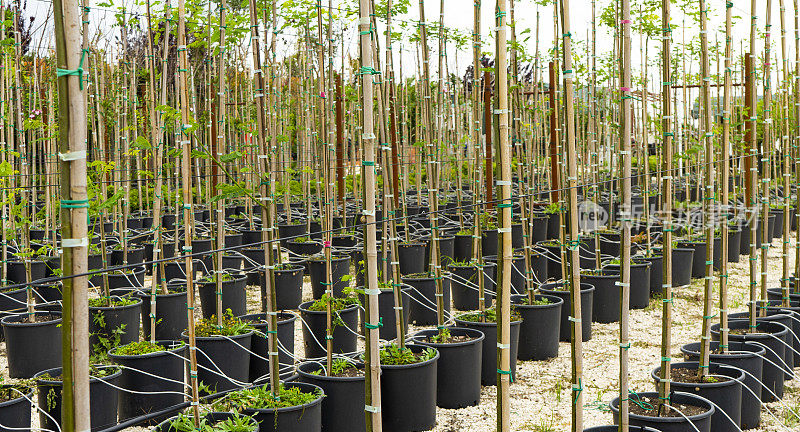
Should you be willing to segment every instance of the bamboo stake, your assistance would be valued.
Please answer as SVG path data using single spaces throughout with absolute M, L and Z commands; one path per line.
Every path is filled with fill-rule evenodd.
M 673 123 L 674 117 L 671 102 L 672 96 L 671 53 L 672 31 L 670 21 L 670 12 L 671 4 L 670 0 L 662 0 L 662 51 L 661 55 L 662 61 L 661 67 L 662 83 L 662 140 L 663 152 L 662 171 L 666 174 L 662 176 L 663 183 L 662 202 L 663 223 L 662 266 L 662 332 L 660 377 L 658 389 L 661 403 L 670 403 L 671 352 L 672 296 L 672 239 L 673 235 L 672 214 L 673 184 L 673 142 L 674 138 Z
M 565 105 L 568 196 L 568 223 L 570 242 L 568 250 L 570 262 L 569 271 L 569 277 L 564 273 L 565 288 L 569 285 L 571 296 L 570 318 L 572 386 L 572 432 L 583 432 L 583 386 L 582 381 L 583 369 L 581 307 L 579 232 L 577 186 L 577 155 L 575 133 L 574 115 L 573 66 L 569 0 L 562 0 L 561 17 L 563 34 L 564 84 Z M 555 85 L 553 79 L 550 86 Z
M 213 163 L 212 168 L 212 181 L 214 192 L 219 181 L 219 167 L 218 158 L 222 155 L 226 145 L 225 137 L 226 113 L 225 62 L 226 58 L 225 53 L 226 12 L 227 6 L 226 0 L 221 0 L 219 7 L 219 31 L 218 78 L 216 105 L 216 123 L 212 117 L 210 140 L 212 144 L 211 150 Z M 221 328 L 223 324 L 223 283 L 222 278 L 223 252 L 216 252 L 214 256 L 214 267 L 216 291 L 216 305 L 217 325 Z M 218 199 L 215 204 L 216 249 L 222 249 L 225 245 L 225 237 L 224 233 L 225 217 L 222 199 Z
M 621 91 L 621 112 L 620 163 L 622 170 L 622 176 L 620 188 L 621 198 L 620 218 L 621 230 L 620 257 L 621 269 L 619 285 L 620 292 L 619 355 L 620 366 L 619 379 L 619 432 L 627 432 L 629 427 L 629 413 L 628 402 L 629 380 L 628 361 L 630 344 L 629 335 L 630 275 L 631 224 L 632 213 L 631 202 L 632 126 L 633 115 L 632 111 L 631 66 L 631 13 L 629 0 L 621 0 L 621 21 L 622 31 L 621 40 L 621 69 L 620 73 Z
M 509 388 L 512 377 L 510 353 L 511 336 L 510 331 L 511 307 L 510 298 L 513 256 L 511 227 L 512 223 L 511 156 L 509 138 L 509 116 L 507 64 L 507 45 L 506 0 L 497 0 L 496 5 L 496 73 L 499 136 L 498 145 L 498 191 L 501 201 L 497 206 L 499 211 L 498 238 L 498 255 L 497 274 L 499 278 L 497 286 L 497 388 L 497 432 L 506 432 L 510 430 L 510 411 Z
M 199 427 L 200 423 L 198 382 L 197 375 L 197 365 L 194 310 L 195 301 L 194 294 L 194 279 L 193 260 L 191 256 L 193 232 L 193 225 L 189 222 L 193 219 L 192 206 L 191 149 L 194 134 L 186 131 L 190 126 L 191 118 L 189 112 L 189 90 L 187 80 L 189 65 L 186 44 L 185 11 L 185 0 L 179 0 L 178 14 L 179 18 L 177 33 L 178 75 L 178 82 L 180 86 L 179 102 L 181 106 L 181 124 L 180 135 L 182 150 L 182 164 L 181 168 L 183 191 L 184 246 L 186 278 L 188 327 L 187 332 L 189 343 L 190 377 L 192 410 L 195 427 Z
M 789 136 L 789 117 L 788 113 L 789 105 L 789 70 L 787 52 L 786 36 L 785 7 L 784 0 L 779 0 L 780 9 L 782 70 L 784 91 L 781 96 L 782 108 L 784 110 L 781 124 L 783 131 L 781 135 L 781 150 L 783 158 L 782 165 L 783 187 L 783 214 L 782 273 L 781 284 L 783 296 L 782 306 L 790 308 L 790 278 L 791 280 L 789 253 L 791 230 L 791 204 L 790 200 L 791 192 L 791 180 L 790 166 L 791 142 Z
M 362 110 L 363 131 L 361 139 L 363 147 L 363 171 L 365 236 L 366 282 L 365 293 L 367 300 L 365 304 L 365 315 L 371 325 L 366 330 L 366 347 L 364 355 L 365 371 L 365 413 L 366 429 L 371 432 L 382 431 L 380 379 L 378 296 L 380 292 L 378 285 L 377 247 L 375 217 L 375 162 L 374 149 L 375 139 L 373 119 L 373 82 L 372 75 L 375 71 L 372 58 L 372 46 L 373 31 L 369 15 L 371 13 L 370 0 L 359 0 L 359 12 L 360 48 L 361 68 L 360 73 L 363 105 Z
M 719 348 L 721 352 L 726 353 L 728 349 L 728 297 L 727 293 L 728 273 L 728 234 L 729 230 L 728 217 L 730 213 L 729 190 L 730 162 L 730 139 L 732 80 L 731 74 L 732 60 L 732 3 L 727 3 L 725 27 L 725 60 L 723 108 L 722 113 L 722 157 L 721 200 L 723 221 L 721 228 L 721 246 L 720 289 L 720 335 Z
M 710 75 L 708 51 L 707 21 L 708 17 L 705 0 L 700 0 L 701 73 L 703 81 L 702 96 L 703 110 L 700 133 L 704 135 L 705 147 L 705 169 L 704 192 L 701 196 L 703 200 L 703 226 L 706 244 L 706 251 L 703 319 L 702 323 L 701 346 L 698 374 L 701 380 L 709 373 L 711 324 L 713 303 L 713 271 L 714 231 L 715 224 L 711 214 L 714 197 L 714 146 L 711 120 L 710 87 Z
M 54 0 L 53 5 L 55 27 L 59 105 L 59 152 L 61 179 L 62 267 L 65 278 L 62 287 L 63 297 L 62 320 L 62 379 L 65 384 L 62 390 L 62 407 L 61 426 L 63 431 L 84 431 L 90 429 L 89 382 L 88 303 L 88 278 L 84 276 L 69 276 L 84 274 L 88 268 L 87 210 L 88 206 L 86 150 L 86 117 L 83 78 L 86 50 L 82 48 L 79 23 L 81 19 L 77 2 L 73 0 Z
M 761 204 L 761 225 L 762 241 L 760 245 L 761 251 L 760 294 L 762 302 L 767 302 L 768 260 L 768 254 L 771 241 L 768 224 L 770 209 L 770 168 L 772 159 L 769 149 L 772 145 L 772 124 L 773 120 L 771 112 L 772 103 L 771 72 L 771 44 L 770 40 L 772 7 L 772 0 L 766 0 L 766 27 L 764 43 L 764 75 L 763 122 L 763 131 L 761 165 L 763 171 Z M 759 308 L 759 316 L 766 316 L 768 304 L 764 303 Z
M 800 146 L 800 138 L 798 138 L 800 131 L 800 106 L 800 82 L 796 81 L 800 79 L 800 6 L 798 0 L 793 0 L 794 10 L 795 58 L 795 67 L 793 79 L 794 83 L 794 113 L 795 125 L 793 129 L 795 138 L 792 146 L 795 158 L 794 169 L 795 186 L 800 185 L 800 151 L 797 146 Z M 796 193 L 795 202 L 796 223 L 797 227 L 795 242 L 795 273 L 800 269 L 800 193 Z M 795 275 L 794 280 L 794 293 L 800 293 L 800 283 Z

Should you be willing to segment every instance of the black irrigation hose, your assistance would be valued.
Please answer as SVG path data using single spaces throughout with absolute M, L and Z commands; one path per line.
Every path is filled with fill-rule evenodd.
M 96 275 L 114 271 L 123 270 L 165 262 L 172 262 L 189 258 L 200 257 L 220 252 L 232 251 L 278 242 L 282 240 L 289 240 L 308 236 L 308 233 L 245 244 L 226 247 L 165 258 L 105 268 L 72 275 L 54 277 L 39 279 L 30 283 L 21 283 L 5 286 L 4 289 L 15 289 L 27 287 L 32 283 L 43 284 L 60 281 L 71 278 Z M 503 199 L 497 199 L 490 201 L 483 201 L 478 203 L 458 204 L 454 209 L 461 209 L 500 203 Z M 558 189 L 554 189 L 527 194 L 520 194 L 511 198 L 512 200 L 559 191 L 566 191 L 573 187 L 564 187 Z M 347 229 L 367 227 L 367 222 L 316 232 L 320 234 L 337 232 Z M 617 177 L 612 179 L 576 185 L 575 188 L 597 185 L 620 180 L 627 177 Z M 387 218 L 371 223 L 377 225 L 387 221 L 396 221 L 406 219 L 408 216 L 396 216 L 392 218 Z M 440 209 L 435 212 L 429 211 L 422 212 L 415 216 L 422 216 L 441 213 L 454 210 L 450 209 Z M 756 155 L 745 155 L 729 158 L 733 160 L 756 156 L 763 156 L 764 152 Z M 683 169 L 708 165 L 709 161 L 683 168 Z M 670 172 L 665 170 L 649 173 L 652 175 Z M 677 171 L 682 168 L 673 168 L 671 172 Z M 640 175 L 632 175 L 626 178 L 634 178 Z M 769 153 L 778 153 L 776 150 Z

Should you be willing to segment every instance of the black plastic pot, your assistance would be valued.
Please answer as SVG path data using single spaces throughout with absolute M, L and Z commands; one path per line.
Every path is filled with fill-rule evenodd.
M 319 387 L 324 391 L 325 397 L 322 402 L 322 431 L 336 432 L 341 431 L 350 431 L 357 432 L 366 430 L 366 425 L 364 417 L 365 393 L 364 375 L 352 377 L 344 377 L 326 376 L 322 369 L 322 364 L 315 362 L 310 362 L 299 364 L 298 370 L 300 381 L 312 384 Z
M 448 327 L 451 336 L 465 336 L 471 339 L 461 342 L 441 343 L 429 342 L 428 338 L 438 335 L 438 330 L 423 330 L 413 335 L 412 339 L 415 344 L 436 348 L 439 353 L 439 358 L 437 368 L 437 406 L 448 409 L 455 409 L 478 405 L 480 401 L 481 383 L 482 347 L 485 336 L 479 330 L 457 327 Z
M 292 253 L 296 255 L 314 255 L 322 251 L 322 243 L 314 240 L 308 241 L 297 241 L 300 239 L 291 239 L 286 241 L 286 248 Z
M 766 316 L 757 318 L 758 320 L 778 323 L 789 329 L 783 339 L 785 343 L 782 366 L 787 365 L 783 368 L 786 370 L 786 380 L 792 379 L 791 369 L 794 367 L 795 361 L 794 349 L 797 349 L 796 344 L 800 343 L 796 341 L 793 334 L 796 315 L 790 308 L 785 309 L 772 306 L 766 306 Z M 734 320 L 745 320 L 749 319 L 749 312 L 729 313 L 729 319 Z M 759 301 L 758 308 L 764 307 L 764 303 Z
M 102 338 L 112 341 L 116 333 L 120 337 L 119 344 L 124 345 L 138 340 L 139 336 L 140 322 L 140 314 L 142 299 L 133 296 L 132 299 L 137 301 L 132 304 L 123 306 L 99 307 L 89 307 L 89 329 L 90 335 L 89 337 L 90 349 L 103 348 L 100 339 Z M 119 297 L 112 296 L 112 300 L 117 300 Z
M 774 216 L 774 222 L 769 220 L 770 226 L 771 239 L 779 238 L 783 236 L 783 229 L 784 211 L 781 207 L 781 209 L 774 209 L 770 210 L 770 217 Z
M 558 356 L 558 348 L 562 307 L 564 302 L 560 297 L 545 295 L 535 295 L 535 301 L 547 300 L 551 303 L 540 305 L 527 305 L 527 295 L 516 295 L 511 298 L 512 303 L 522 319 L 519 338 L 518 355 L 518 360 L 544 360 Z
M 50 283 L 35 284 L 34 287 L 36 294 L 37 302 L 52 302 L 59 301 L 63 299 L 61 282 L 48 282 Z M 24 289 L 21 289 L 23 293 L 21 299 L 23 303 L 18 305 L 21 311 L 26 308 L 25 304 L 26 294 Z M 0 295 L 4 301 L 11 301 L 6 297 L 3 294 L 13 298 L 11 292 L 6 292 Z
M 521 294 L 525 293 L 525 258 L 521 255 L 515 255 L 512 257 L 511 276 L 511 294 Z M 485 256 L 484 258 L 486 262 L 491 263 L 497 266 L 498 262 L 497 256 Z M 499 274 L 497 271 L 495 274 Z
M 691 383 L 684 383 L 672 379 L 671 388 L 677 391 L 698 395 L 714 403 L 715 411 L 711 418 L 711 432 L 739 432 L 741 424 L 742 394 L 742 384 L 746 375 L 744 371 L 729 366 L 711 362 L 708 371 L 712 377 L 722 376 L 730 379 L 717 382 Z M 698 370 L 699 362 L 680 362 L 670 364 L 671 369 L 687 369 Z M 655 382 L 657 391 L 661 381 L 659 377 L 660 371 L 660 366 L 651 371 L 651 376 Z
M 102 366 L 101 369 L 113 368 L 118 370 L 112 374 L 101 378 L 90 377 L 89 386 L 90 419 L 92 431 L 99 431 L 117 424 L 117 415 L 120 380 L 122 369 L 115 366 Z M 39 372 L 33 377 L 37 379 L 37 402 L 40 408 L 39 415 L 40 428 L 47 430 L 59 430 L 61 423 L 62 389 L 63 381 L 50 378 L 39 378 L 45 375 L 52 377 L 61 375 L 62 371 L 60 367 Z M 56 419 L 57 424 L 51 419 Z
M 283 388 L 299 388 L 302 392 L 313 393 L 320 392 L 320 397 L 304 405 L 275 409 L 262 409 L 244 408 L 243 413 L 254 418 L 259 424 L 261 432 L 316 432 L 321 430 L 322 424 L 322 401 L 325 396 L 322 389 L 312 384 L 299 382 L 285 382 Z M 360 418 L 364 421 L 363 412 Z
M 184 369 L 186 345 L 176 343 L 172 341 L 157 341 L 167 350 L 148 354 L 134 355 L 116 355 L 117 348 L 111 350 L 108 355 L 115 363 L 123 367 L 120 379 L 119 386 L 129 391 L 119 391 L 119 417 L 120 421 L 154 412 L 183 402 L 185 389 L 183 383 L 185 378 Z M 156 423 L 170 414 L 151 420 Z
M 409 274 L 421 273 L 425 272 L 427 264 L 425 260 L 425 250 L 428 244 L 421 242 L 401 243 L 403 242 L 397 244 L 398 261 L 400 269 L 400 273 L 404 275 Z
M 700 414 L 685 417 L 681 416 L 671 417 L 657 417 L 645 416 L 629 413 L 629 424 L 632 426 L 639 426 L 650 427 L 662 432 L 687 432 L 696 430 L 700 432 L 710 432 L 711 428 L 711 418 L 715 411 L 714 407 L 708 400 L 693 394 L 681 392 L 675 392 L 671 394 L 671 406 L 676 407 L 682 404 L 695 406 L 707 410 Z M 609 406 L 613 414 L 615 424 L 619 423 L 619 396 L 618 396 L 610 402 Z M 657 401 L 659 396 L 657 392 L 639 392 L 636 397 Z
M 27 305 L 27 288 L 16 289 L 0 291 L 0 319 L 6 316 L 16 313 L 25 312 Z M 47 289 L 43 289 L 43 284 L 34 286 L 35 293 L 40 295 Z M 47 286 L 60 287 L 61 286 L 54 283 Z M 52 289 L 60 294 L 60 290 Z M 44 299 L 46 301 L 50 300 Z
M 120 249 L 114 249 L 110 251 L 110 260 L 112 266 L 117 266 L 125 264 L 140 264 L 145 260 L 145 248 L 129 244 L 128 246 L 127 263 L 123 262 L 124 255 L 124 251 Z
M 249 382 L 261 382 L 269 379 L 268 355 L 269 351 L 266 337 L 267 325 L 265 312 L 240 316 L 241 319 L 250 323 L 259 334 L 254 334 L 251 340 L 251 354 L 249 370 Z M 278 356 L 280 368 L 290 367 L 294 365 L 294 334 L 296 315 L 289 313 L 279 312 L 278 317 L 278 326 L 277 333 L 279 345 Z M 281 378 L 285 378 L 283 372 Z M 290 369 L 289 374 L 293 373 Z
M 332 289 L 334 296 L 339 297 L 343 296 L 344 289 L 349 286 L 350 260 L 349 256 L 335 256 L 331 258 L 331 274 L 333 286 Z M 327 289 L 324 284 L 326 281 L 326 264 L 324 259 L 309 259 L 307 263 L 309 274 L 311 278 L 312 291 L 314 299 L 320 299 Z
M 478 276 L 480 272 L 480 268 L 473 266 L 461 266 L 451 265 L 447 268 L 450 271 L 452 280 L 451 285 L 451 292 L 454 308 L 460 310 L 474 310 L 479 308 Z M 487 291 L 494 291 L 495 269 L 497 267 L 490 263 L 486 263 L 483 268 L 484 286 L 484 302 L 486 306 L 490 305 L 494 296 Z
M 403 283 L 411 286 L 408 292 L 412 301 L 409 306 L 409 315 L 408 322 L 414 322 L 417 326 L 428 325 L 433 325 L 437 324 L 437 303 L 435 295 L 436 291 L 436 285 L 433 277 L 418 277 L 413 277 L 406 276 L 402 278 Z M 445 315 L 450 312 L 451 308 L 450 279 L 445 277 L 441 278 L 443 295 Z
M 604 425 L 602 426 L 597 426 L 583 429 L 583 432 L 619 432 L 619 425 Z M 661 432 L 657 430 L 649 427 L 642 427 L 638 428 L 634 428 L 634 432 Z
M 497 255 L 498 247 L 498 231 L 495 227 L 495 229 L 485 229 L 481 231 L 482 236 L 481 241 L 481 253 L 483 257 Z
M 547 225 L 547 239 L 554 240 L 559 238 L 560 222 L 560 216 L 558 212 L 553 213 L 545 213 L 548 220 Z
M 557 297 L 563 300 L 561 311 L 559 341 L 571 341 L 571 325 L 569 319 L 571 315 L 571 292 L 562 290 L 564 286 L 563 282 L 556 282 L 542 285 L 539 291 L 540 293 Z M 593 301 L 595 287 L 585 282 L 581 282 L 581 318 L 582 340 L 585 342 L 591 340 Z
M 381 365 L 381 387 L 383 431 L 390 432 L 403 432 L 420 431 L 432 429 L 436 424 L 437 382 L 438 362 L 439 356 L 438 352 L 434 358 L 423 362 L 407 365 Z M 405 346 L 416 353 L 423 351 L 427 346 L 408 344 Z
M 530 230 L 531 240 L 531 244 L 535 244 L 541 241 L 545 241 L 548 237 L 549 223 L 549 218 L 545 216 L 531 216 L 531 223 L 532 229 Z
M 541 243 L 536 244 L 535 249 L 540 251 L 546 257 L 547 263 L 547 273 L 548 279 L 555 280 L 559 280 L 562 278 L 561 259 L 561 249 L 559 245 L 549 244 L 539 242 Z
M 325 311 L 312 311 L 307 309 L 314 303 L 310 301 L 300 304 L 299 309 L 302 320 L 306 323 L 302 327 L 306 358 L 319 358 L 325 356 L 327 319 Z M 333 333 L 333 352 L 338 354 L 355 352 L 357 347 L 357 338 L 356 333 L 358 329 L 358 306 L 354 305 L 349 308 L 334 312 L 334 321 L 337 315 L 345 325 L 334 326 Z
M 118 271 L 109 272 L 107 276 L 108 284 L 108 288 L 111 289 L 131 287 L 139 288 L 144 286 L 144 282 L 146 271 L 145 266 L 134 267 L 131 273 L 127 273 L 117 270 Z
M 472 243 L 473 239 L 472 234 L 456 234 L 454 241 L 454 261 L 467 261 L 472 258 Z
M 728 262 L 733 263 L 739 262 L 740 255 L 741 239 L 742 231 L 731 226 L 728 231 Z
M 531 276 L 538 284 L 545 283 L 548 279 L 549 276 L 548 271 L 548 260 L 544 253 L 532 249 L 529 259 Z
M 692 278 L 701 278 L 705 276 L 706 268 L 706 246 L 705 239 L 701 241 L 679 242 L 678 244 L 680 248 L 685 248 L 694 249 L 692 268 Z M 717 270 L 721 262 L 721 252 L 720 248 L 721 244 L 721 238 L 715 238 L 713 244 L 713 268 Z
M 656 255 L 649 257 L 640 257 L 634 258 L 634 262 L 645 262 L 650 263 L 649 276 L 650 274 L 650 296 L 654 297 L 661 294 L 663 290 L 663 260 L 661 255 Z
M 620 287 L 615 284 L 619 281 L 619 274 L 614 273 L 610 274 L 581 274 L 581 280 L 595 287 L 593 300 L 592 321 L 600 323 L 609 323 L 618 322 L 620 317 Z
M 49 317 L 49 321 L 30 323 L 26 322 L 28 314 L 23 314 L 7 316 L 1 320 L 6 341 L 6 355 L 8 362 L 8 373 L 11 378 L 31 378 L 36 372 L 62 366 L 61 340 L 61 319 L 60 314 L 53 312 L 35 312 L 36 318 Z
M 783 325 L 773 322 L 757 320 L 756 329 L 759 333 L 737 334 L 729 333 L 729 340 L 736 342 L 747 342 L 766 349 L 765 358 L 763 366 L 762 381 L 763 388 L 761 396 L 762 401 L 769 402 L 782 398 L 784 387 L 784 375 L 783 362 L 785 345 L 784 341 L 788 331 Z M 749 329 L 749 320 L 730 320 L 729 325 L 730 330 L 736 330 Z M 719 323 L 712 325 L 711 330 L 712 338 L 717 341 L 719 337 Z
M 302 300 L 303 270 L 303 266 L 292 264 L 286 264 L 274 270 L 276 304 L 277 310 L 290 310 L 297 309 Z M 261 278 L 262 283 L 264 278 Z
M 281 247 L 287 247 L 288 238 L 304 236 L 307 232 L 307 225 L 305 220 L 296 220 L 291 224 L 277 224 L 278 231 Z
M 1 431 L 6 432 L 30 430 L 31 426 L 31 415 L 33 392 L 28 390 L 27 394 L 19 394 L 19 397 L 0 403 L 0 419 Z M 9 385 L 0 385 L 2 389 L 13 387 Z
M 651 287 L 650 289 L 650 264 L 646 262 L 634 262 L 630 262 L 630 309 L 645 309 L 649 304 Z M 609 270 L 613 272 L 620 273 L 622 268 L 618 265 L 608 265 L 603 267 L 604 270 Z
M 492 386 L 496 385 L 498 369 L 497 358 L 497 324 L 492 322 L 485 323 L 468 321 L 455 317 L 456 326 L 481 331 L 485 337 L 482 347 L 481 380 L 481 385 Z M 516 366 L 518 355 L 518 350 L 521 320 L 511 321 L 510 328 L 510 366 L 512 380 L 516 379 Z
M 17 261 L 12 259 L 6 263 L 7 279 L 10 284 L 19 284 L 28 282 L 26 279 L 26 274 L 25 263 L 22 261 Z M 46 262 L 39 260 L 30 260 L 31 278 L 31 282 L 43 279 L 46 275 Z
M 184 290 L 180 292 L 171 292 L 167 294 L 157 294 L 155 312 L 156 323 L 155 340 L 177 340 L 181 338 L 181 333 L 187 329 L 188 325 L 188 319 L 186 311 L 187 305 L 187 294 Z M 145 339 L 150 340 L 151 322 L 150 315 L 151 311 L 150 306 L 150 294 L 142 292 L 138 294 L 142 299 L 141 308 L 141 315 Z
M 755 428 L 760 425 L 761 411 L 761 403 L 760 399 L 762 392 L 761 380 L 763 371 L 763 357 L 767 351 L 763 348 L 747 343 L 729 341 L 729 352 L 725 354 L 715 353 L 719 347 L 719 342 L 711 342 L 711 348 L 710 359 L 712 363 L 722 364 L 743 370 L 745 375 L 743 381 L 740 425 L 742 430 Z M 700 343 L 693 343 L 682 346 L 681 350 L 686 360 L 697 362 L 700 356 Z
M 394 292 L 391 288 L 386 290 L 382 290 L 378 296 L 378 312 L 383 325 L 379 329 L 379 338 L 385 340 L 393 340 L 397 338 L 397 322 L 395 314 L 395 305 Z M 410 294 L 411 288 L 401 288 L 404 330 L 407 335 L 411 299 Z M 359 308 L 360 324 L 360 330 L 361 334 L 366 334 L 364 325 L 365 321 L 364 310 Z M 362 305 L 366 302 L 365 296 L 359 293 L 359 299 Z
M 240 387 L 249 380 L 250 354 L 253 331 L 247 333 L 231 336 L 224 336 L 196 337 L 197 351 L 198 379 L 210 388 L 210 394 Z M 189 341 L 185 331 L 182 335 L 185 342 Z
M 239 275 L 231 275 L 233 280 L 222 280 L 222 297 L 221 295 L 223 313 L 230 309 L 234 316 L 238 316 L 246 314 L 247 299 L 246 286 L 246 276 L 243 274 Z M 206 282 L 198 283 L 198 289 L 203 317 L 207 319 L 216 314 L 216 303 L 219 296 L 216 291 L 217 287 L 216 282 Z
M 691 282 L 694 256 L 694 249 L 680 248 L 674 248 L 672 251 L 672 287 L 688 286 Z

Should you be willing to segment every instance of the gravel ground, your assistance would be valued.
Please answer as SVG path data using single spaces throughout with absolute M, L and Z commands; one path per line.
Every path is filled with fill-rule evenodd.
M 521 361 L 517 363 L 517 380 L 510 386 L 511 414 L 511 431 L 570 431 L 571 407 L 570 374 L 570 344 L 561 342 L 558 357 L 545 361 Z M 619 371 L 617 358 L 618 324 L 593 324 L 593 338 L 584 344 L 584 400 L 583 415 L 585 427 L 611 424 L 612 418 L 605 404 L 616 396 Z M 649 372 L 660 363 L 660 327 L 661 317 L 660 300 L 654 299 L 646 309 L 632 311 L 630 315 L 630 386 L 633 391 L 652 391 L 654 387 Z M 672 356 L 680 359 L 680 345 L 699 340 L 702 311 L 702 280 L 695 280 L 692 285 L 675 290 Z M 480 405 L 457 410 L 437 409 L 437 425 L 433 430 L 439 432 L 482 432 L 495 429 L 496 387 L 483 387 Z M 738 263 L 730 264 L 729 274 L 730 312 L 745 311 L 749 278 L 748 260 L 743 257 Z M 755 431 L 800 430 L 800 420 L 778 401 L 764 407 L 761 427 Z M 770 287 L 778 286 L 781 275 L 780 240 L 776 239 L 771 246 L 768 272 Z M 796 380 L 786 382 L 784 404 L 800 414 L 800 383 Z M 301 327 L 295 326 L 295 352 L 302 355 L 303 345 Z M 248 307 L 252 312 L 260 308 L 257 290 L 251 290 Z M 7 377 L 5 347 L 2 341 L 0 348 L 0 366 Z M 310 281 L 307 277 L 304 284 L 304 301 L 311 299 Z M 135 427 L 124 430 L 139 432 L 146 428 Z M 795 252 L 792 244 L 790 258 L 793 266 Z M 34 415 L 34 426 L 38 426 L 38 416 Z M 419 329 L 412 326 L 409 333 Z

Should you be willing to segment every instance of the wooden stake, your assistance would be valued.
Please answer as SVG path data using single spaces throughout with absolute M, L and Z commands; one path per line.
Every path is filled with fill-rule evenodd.
M 72 276 L 88 272 L 88 243 L 87 210 L 88 206 L 86 148 L 86 106 L 83 81 L 86 53 L 81 44 L 79 4 L 74 0 L 54 0 L 53 5 L 56 41 L 59 112 L 59 151 L 61 179 L 62 268 L 64 277 L 62 289 L 63 295 L 62 322 L 62 379 L 64 383 L 62 394 L 61 428 L 65 431 L 86 431 L 90 429 L 89 380 L 88 280 L 86 276 Z
M 371 13 L 370 0 L 359 0 L 360 25 L 360 44 L 362 97 L 363 133 L 361 141 L 363 145 L 364 207 L 366 271 L 365 304 L 365 315 L 370 323 L 374 325 L 366 329 L 365 370 L 365 416 L 367 431 L 372 432 L 382 431 L 380 380 L 379 333 L 378 298 L 380 291 L 378 284 L 377 249 L 375 207 L 375 154 L 374 149 L 375 139 L 373 119 L 373 79 L 372 75 L 375 71 L 373 66 L 371 40 L 373 36 L 369 14 Z

